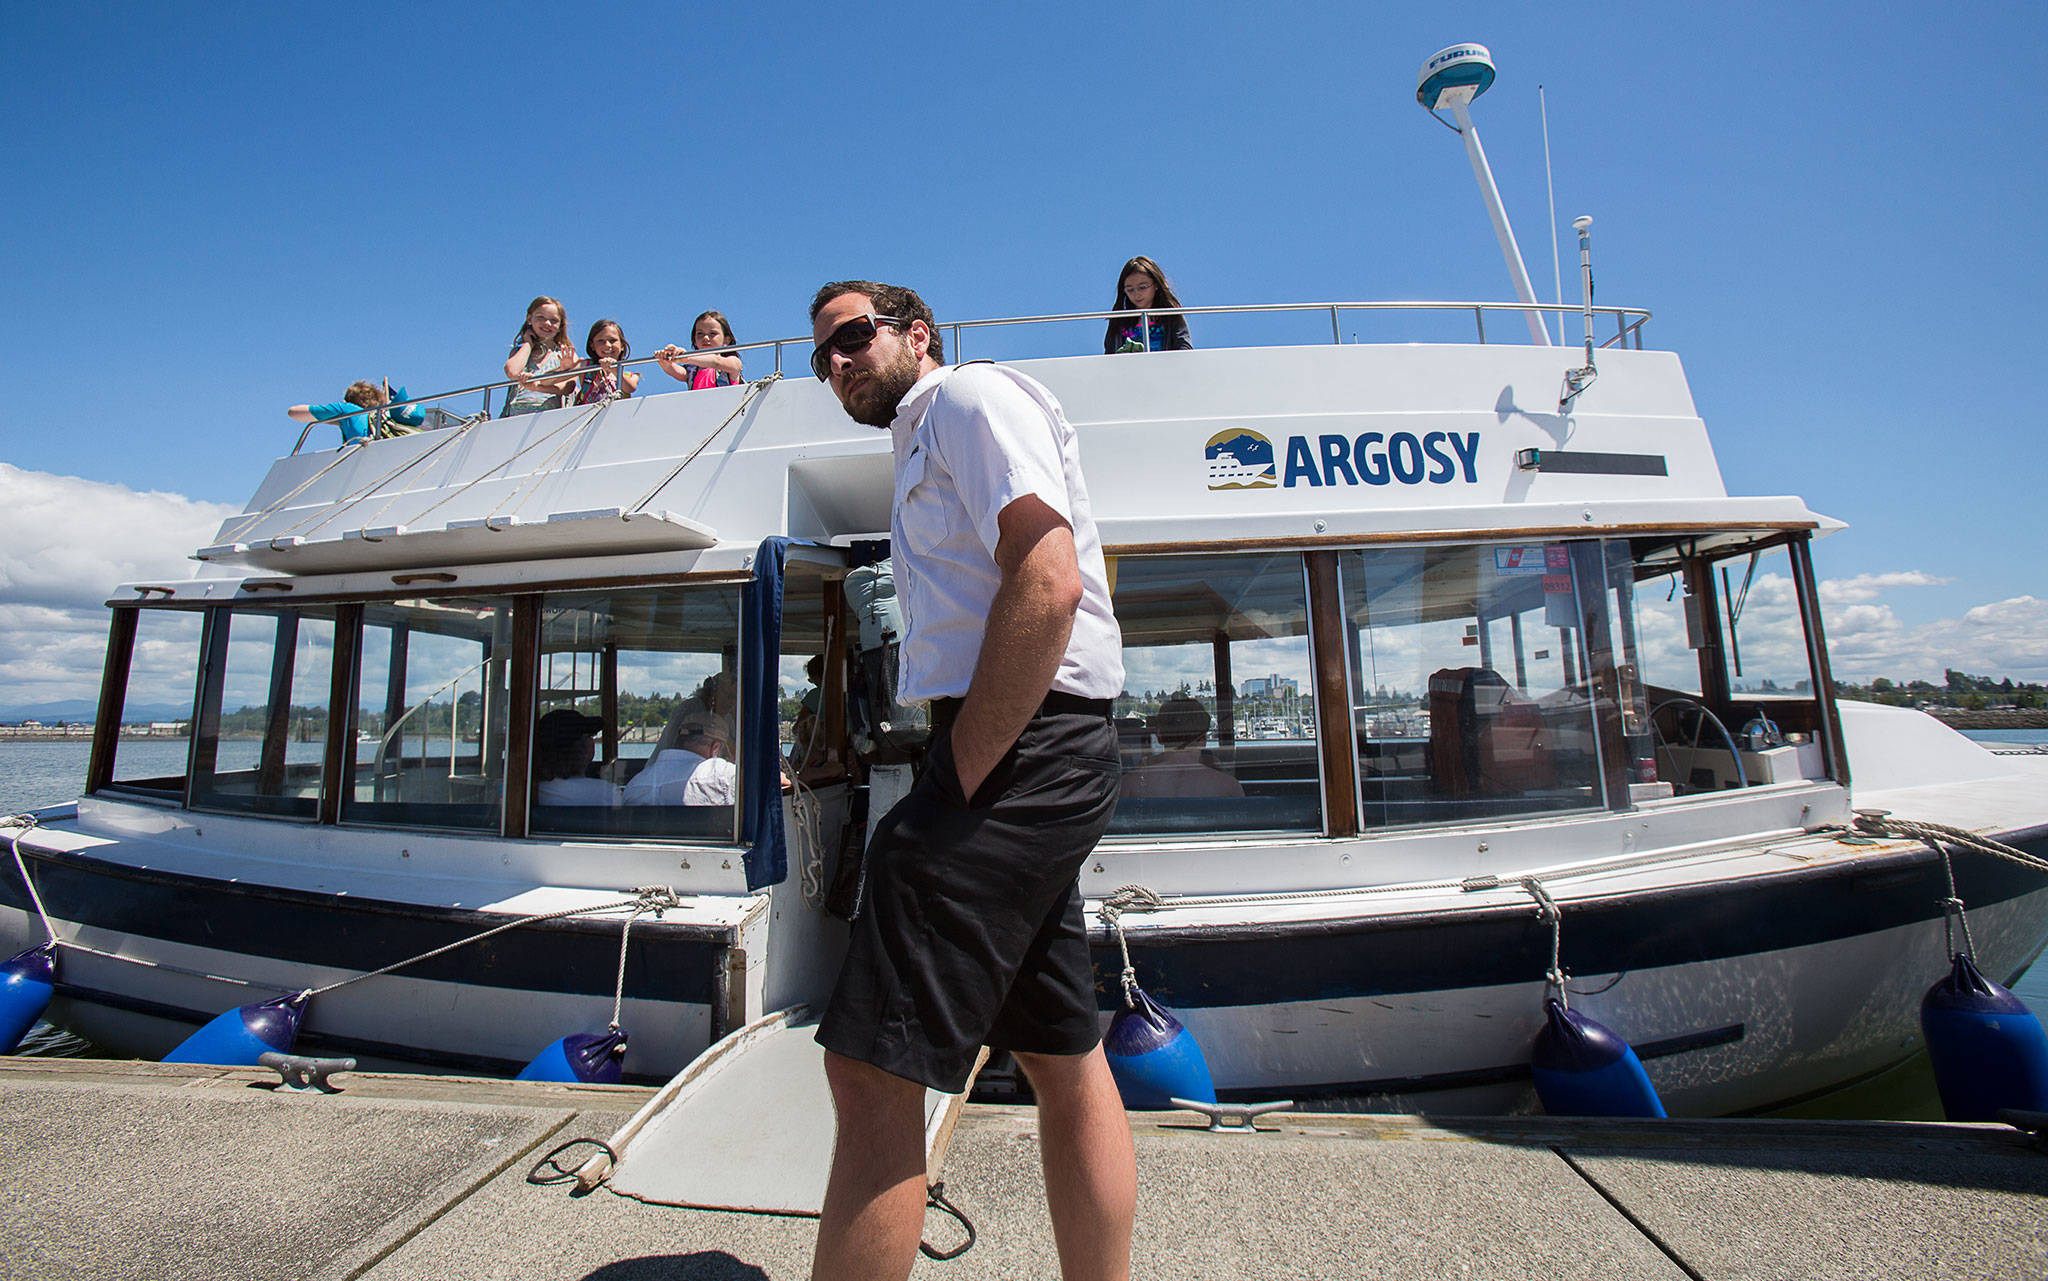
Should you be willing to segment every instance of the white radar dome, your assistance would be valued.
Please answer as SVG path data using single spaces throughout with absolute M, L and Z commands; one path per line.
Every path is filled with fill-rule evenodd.
M 1446 48 L 1433 55 L 1422 65 L 1418 78 L 1417 101 L 1431 112 L 1459 103 L 1469 103 L 1492 85 L 1496 74 L 1490 52 L 1485 46 L 1474 43 L 1461 43 Z

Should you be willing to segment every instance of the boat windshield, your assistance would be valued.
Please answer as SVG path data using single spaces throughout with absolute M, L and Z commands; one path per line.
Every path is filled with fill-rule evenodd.
M 551 593 L 543 596 L 530 829 L 536 834 L 638 836 L 734 840 L 739 787 L 735 762 L 742 759 L 738 694 L 739 588 L 726 584 Z

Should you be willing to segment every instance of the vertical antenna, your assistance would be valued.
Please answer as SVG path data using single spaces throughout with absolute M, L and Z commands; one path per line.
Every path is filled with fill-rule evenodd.
M 1582 311 L 1584 322 L 1584 347 L 1586 364 L 1582 367 L 1566 371 L 1559 401 L 1559 414 L 1569 414 L 1577 397 L 1597 378 L 1594 356 L 1595 341 L 1593 327 L 1594 285 L 1590 256 L 1590 230 L 1593 220 L 1590 216 L 1582 216 L 1573 221 L 1579 240 L 1583 296 Z
M 1553 250 L 1554 296 L 1557 303 L 1562 306 L 1561 265 L 1555 207 L 1554 180 L 1552 173 L 1550 143 L 1547 120 L 1547 100 L 1544 86 L 1539 83 L 1539 102 L 1541 114 L 1546 173 L 1546 184 L 1549 201 L 1549 223 Z M 1556 315 L 1558 330 L 1558 342 L 1562 344 L 1562 312 Z

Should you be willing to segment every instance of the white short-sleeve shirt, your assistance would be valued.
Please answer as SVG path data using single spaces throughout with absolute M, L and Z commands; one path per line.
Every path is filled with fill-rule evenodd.
M 730 805 L 736 802 L 737 767 L 720 757 L 705 757 L 683 748 L 670 748 L 658 752 L 641 771 L 625 785 L 622 798 L 625 805 Z
M 1051 689 L 1088 698 L 1113 698 L 1122 691 L 1121 634 L 1111 608 L 1105 563 L 1080 466 L 1076 435 L 1053 394 L 1033 379 L 1003 366 L 979 362 L 933 370 L 908 391 L 891 426 L 896 474 L 891 533 L 896 582 L 908 626 L 900 650 L 899 698 L 907 703 L 964 695 L 970 685 L 1001 576 L 995 558 L 1002 509 L 1033 494 L 1066 521 L 1072 530 L 1084 590 L 1069 642 Z

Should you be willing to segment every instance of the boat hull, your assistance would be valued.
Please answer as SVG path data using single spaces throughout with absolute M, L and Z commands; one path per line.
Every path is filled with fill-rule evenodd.
M 1929 849 L 1912 848 L 1765 874 L 1563 899 L 1561 954 L 1572 1004 L 1633 1043 L 1673 1115 L 1714 1115 L 1763 1110 L 1848 1084 L 1898 1063 L 1919 1048 L 1918 998 L 1947 968 L 1942 860 Z M 1142 913 L 1125 916 L 1139 983 L 1183 1020 L 1202 1045 L 1223 1099 L 1291 1098 L 1304 1107 L 1449 1115 L 1538 1111 L 1527 1063 L 1542 1017 L 1552 933 L 1526 900 L 1470 909 L 1384 910 L 1292 923 L 1148 928 Z M 502 915 L 336 897 L 126 866 L 107 858 L 44 852 L 22 849 L 60 933 L 97 950 L 65 949 L 52 1018 L 111 1052 L 157 1057 L 221 1009 L 350 977 L 504 924 Z M 314 998 L 300 1041 L 303 1052 L 354 1055 L 369 1066 L 508 1075 L 556 1036 L 605 1026 L 618 973 L 619 921 L 540 922 Z M 631 935 L 622 1022 L 632 1036 L 627 1075 L 647 1081 L 673 1073 L 734 1025 L 739 998 L 728 977 L 746 964 L 735 932 L 643 920 Z M 2009 863 L 1964 853 L 1955 865 L 1980 966 L 2008 981 L 2038 955 L 2048 934 L 2048 879 Z M 0 883 L 0 948 L 26 946 L 41 930 L 17 876 Z M 1112 937 L 1096 938 L 1097 991 L 1107 1020 L 1115 1005 L 1121 961 Z M 2013 837 L 2035 853 L 2048 852 L 2048 833 Z
M 60 936 L 84 946 L 63 948 L 49 1019 L 114 1054 L 158 1058 L 222 1009 L 347 980 L 507 924 L 503 914 L 323 894 L 129 866 L 111 859 L 38 851 L 25 839 L 20 850 Z M 610 1020 L 619 983 L 622 920 L 560 919 L 532 923 L 313 998 L 297 1044 L 306 1053 L 352 1055 L 369 1066 L 509 1076 L 554 1039 L 572 1032 L 602 1030 Z M 625 1068 L 634 1079 L 662 1080 L 732 1027 L 737 932 L 644 919 L 635 924 L 627 951 L 620 1022 L 631 1038 Z M 0 938 L 40 939 L 42 928 L 17 874 L 0 879 Z
M 1917 849 L 1776 874 L 1564 901 L 1561 952 L 1571 1004 L 1633 1043 L 1673 1115 L 1718 1115 L 1766 1110 L 1838 1088 L 1901 1062 L 1919 1049 L 1919 998 L 1950 966 L 1942 913 L 1947 881 L 1938 854 Z M 1145 930 L 1141 913 L 1124 917 L 1138 982 L 1198 1036 L 1222 1099 L 1241 1101 L 1281 1098 L 1328 1110 L 1497 1115 L 1540 1110 L 1528 1069 L 1530 1046 L 1543 1023 L 1552 931 L 1528 902 L 1484 909 L 1391 913 L 1290 924 Z M 1987 973 L 2009 982 L 2039 955 L 2048 936 L 2048 878 L 2011 863 L 1963 853 L 1955 866 L 1977 956 Z M 1113 994 L 1121 961 L 1113 941 L 1097 939 L 1098 988 Z M 2048 852 L 2048 834 L 2014 836 L 2030 853 Z

